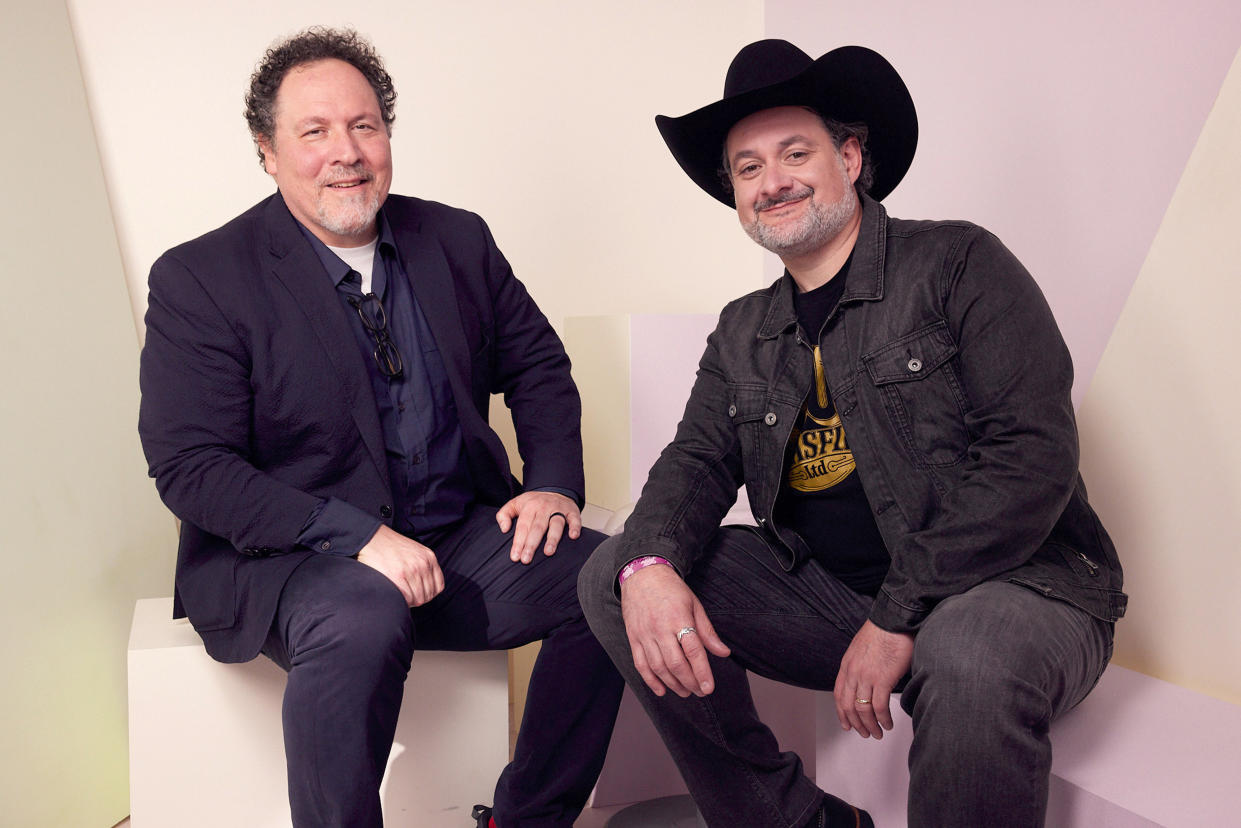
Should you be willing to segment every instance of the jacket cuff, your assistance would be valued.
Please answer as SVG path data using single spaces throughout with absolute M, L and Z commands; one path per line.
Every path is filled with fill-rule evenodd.
M 929 614 L 929 610 L 914 609 L 898 603 L 891 598 L 887 593 L 881 590 L 873 605 L 868 619 L 877 626 L 886 631 L 896 633 L 916 633 L 921 624 Z

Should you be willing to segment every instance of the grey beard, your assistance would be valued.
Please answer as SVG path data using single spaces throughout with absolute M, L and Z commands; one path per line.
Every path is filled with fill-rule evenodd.
M 321 225 L 333 233 L 344 236 L 353 236 L 369 228 L 374 221 L 380 207 L 378 195 L 372 191 L 365 201 L 354 201 L 330 211 L 322 201 L 317 206 L 317 215 Z
M 842 231 L 852 219 L 858 207 L 856 192 L 842 163 L 840 169 L 844 190 L 841 198 L 828 206 L 810 201 L 807 212 L 796 226 L 781 228 L 774 228 L 762 223 L 757 214 L 757 209 L 801 197 L 803 193 L 791 193 L 782 198 L 756 205 L 756 215 L 754 220 L 743 225 L 746 232 L 756 243 L 781 257 L 798 257 L 820 248 Z

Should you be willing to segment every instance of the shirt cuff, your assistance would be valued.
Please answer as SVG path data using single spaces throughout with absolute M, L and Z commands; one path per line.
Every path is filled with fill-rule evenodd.
M 576 492 L 567 488 L 551 486 L 534 487 L 528 491 L 550 492 L 560 494 L 572 500 L 575 504 L 582 502 L 580 495 Z
M 379 519 L 338 498 L 332 497 L 320 502 L 311 513 L 298 537 L 298 543 L 316 552 L 351 557 L 356 555 L 370 540 L 382 524 Z

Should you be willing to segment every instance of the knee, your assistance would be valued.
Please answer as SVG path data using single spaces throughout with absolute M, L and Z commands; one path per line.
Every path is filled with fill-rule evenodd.
M 308 611 L 292 657 L 293 663 L 319 657 L 328 659 L 341 668 L 366 674 L 398 672 L 403 676 L 408 673 L 414 649 L 414 633 L 410 611 L 400 593 L 381 574 L 367 569 L 377 577 L 360 579 L 363 583 L 342 584 L 339 592 L 329 595 Z
M 598 624 L 606 624 L 610 616 L 619 617 L 620 606 L 615 591 L 616 573 L 611 552 L 619 541 L 617 536 L 602 541 L 582 567 L 578 579 L 578 594 L 579 602 L 588 621 L 593 628 Z
M 902 698 L 902 706 L 917 719 L 926 714 L 961 715 L 976 723 L 1011 719 L 1014 715 L 1028 722 L 1050 721 L 1051 709 L 1037 676 L 1031 674 L 1039 665 L 1027 662 L 1023 649 L 1006 628 L 1014 623 L 1014 619 L 1002 611 L 993 613 L 983 604 L 976 603 L 968 607 L 950 608 L 942 614 L 932 613 L 916 637 L 909 684 Z

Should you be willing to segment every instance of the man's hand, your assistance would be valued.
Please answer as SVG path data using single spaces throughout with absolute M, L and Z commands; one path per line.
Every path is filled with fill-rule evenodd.
M 714 691 L 714 683 L 706 651 L 721 657 L 729 657 L 730 651 L 714 630 L 702 605 L 671 565 L 658 564 L 645 567 L 633 573 L 621 586 L 622 611 L 635 666 L 649 688 L 659 697 L 669 689 L 684 699 L 690 695 L 705 696 Z M 686 628 L 693 628 L 678 640 L 677 633 Z
M 567 531 L 569 539 L 578 539 L 581 529 L 580 513 L 577 506 L 570 498 L 555 492 L 531 491 L 517 496 L 502 506 L 497 513 L 496 519 L 501 531 L 507 533 L 513 527 L 513 541 L 510 551 L 511 561 L 528 564 L 532 561 L 537 547 L 543 541 L 543 553 L 549 556 L 555 553 L 558 543 Z
M 357 560 L 377 570 L 396 585 L 410 607 L 420 606 L 428 602 L 444 589 L 444 578 L 435 554 L 431 549 L 393 530 L 382 524 L 371 540 L 358 552 Z
M 867 620 L 854 637 L 842 660 L 833 691 L 838 718 L 844 730 L 854 729 L 860 736 L 881 739 L 883 730 L 892 730 L 893 724 L 889 704 L 891 690 L 909 669 L 912 659 L 914 639 L 912 635 L 885 631 Z

